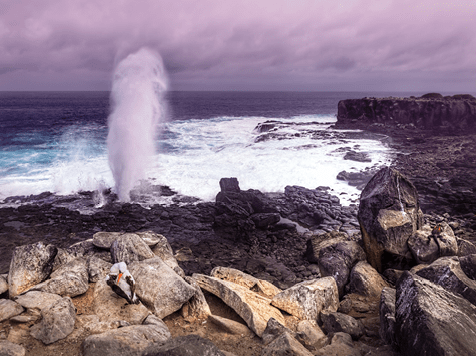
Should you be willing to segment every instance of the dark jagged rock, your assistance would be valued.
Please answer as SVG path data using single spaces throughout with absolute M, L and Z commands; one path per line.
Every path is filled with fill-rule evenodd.
M 466 300 L 419 276 L 405 271 L 397 285 L 396 296 L 396 340 L 402 354 L 406 356 L 431 355 L 439 356 L 448 355 L 473 355 L 475 351 L 476 329 L 476 307 Z
M 460 266 L 464 273 L 470 278 L 476 281 L 476 254 L 472 254 L 470 255 L 464 256 L 459 258 L 460 264 Z
M 422 98 L 368 98 L 343 100 L 338 103 L 337 125 L 360 124 L 367 126 L 373 124 L 396 125 L 409 125 L 422 129 L 433 130 L 440 130 L 444 128 L 447 131 L 453 130 L 454 131 L 462 130 L 475 132 L 476 128 L 476 102 L 473 98 L 459 96 L 446 98 L 440 97 Z
M 352 150 L 348 152 L 347 152 L 344 157 L 345 160 L 350 160 L 360 162 L 371 162 L 371 160 L 368 154 L 367 153 L 359 152 L 357 152 Z
M 392 288 L 384 288 L 381 293 L 379 309 L 380 322 L 380 326 L 379 333 L 381 338 L 388 344 L 396 347 L 395 332 L 395 310 L 396 294 L 396 290 Z
M 411 182 L 397 171 L 388 167 L 380 170 L 369 182 L 361 194 L 358 216 L 360 224 L 364 246 L 368 261 L 377 271 L 381 272 L 387 268 L 398 268 L 412 266 L 413 258 L 407 244 L 408 238 L 422 226 L 422 213 L 419 206 L 418 193 Z
M 323 328 L 328 334 L 331 333 L 344 332 L 351 335 L 352 339 L 357 340 L 364 335 L 364 328 L 361 322 L 350 316 L 342 313 L 336 312 L 332 312 L 322 311 L 321 314 L 321 319 L 323 323 Z

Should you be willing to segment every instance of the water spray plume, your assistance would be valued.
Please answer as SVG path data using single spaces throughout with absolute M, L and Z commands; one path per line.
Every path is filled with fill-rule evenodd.
M 111 103 L 112 111 L 108 118 L 108 125 L 109 129 L 107 143 L 109 163 L 115 182 L 115 189 L 120 201 L 130 202 L 130 191 L 140 180 L 145 179 L 147 169 L 155 152 L 155 144 L 158 123 L 164 118 L 165 108 L 163 96 L 167 88 L 167 80 L 162 60 L 159 54 L 147 48 L 143 48 L 119 62 L 114 71 L 111 95 Z

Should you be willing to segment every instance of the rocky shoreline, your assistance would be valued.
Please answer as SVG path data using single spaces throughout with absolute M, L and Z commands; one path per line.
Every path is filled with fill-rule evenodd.
M 370 249 L 372 238 L 381 241 L 382 236 L 361 238 L 362 204 L 345 207 L 324 186 L 313 189 L 290 186 L 281 194 L 264 194 L 255 190 L 241 191 L 237 179 L 223 179 L 215 202 L 205 203 L 177 195 L 167 187 L 160 187 L 160 193 L 174 201 L 170 206 L 156 205 L 146 209 L 138 204 L 119 204 L 111 192 L 105 192 L 107 204 L 98 211 L 87 215 L 65 208 L 78 197 L 57 197 L 48 193 L 32 197 L 12 197 L 11 202 L 22 202 L 21 206 L 0 208 L 1 273 L 11 272 L 10 261 L 15 247 L 44 241 L 55 246 L 54 268 L 59 269 L 74 258 L 82 258 L 86 268 L 88 289 L 77 297 L 64 292 L 62 300 L 69 297 L 81 322 L 75 324 L 73 334 L 48 346 L 32 337 L 30 331 L 41 319 L 37 308 L 31 307 L 1 322 L 0 339 L 24 345 L 28 354 L 43 355 L 59 352 L 78 354 L 89 355 L 83 340 L 92 335 L 102 335 L 105 330 L 88 329 L 85 316 L 98 314 L 92 306 L 97 298 L 98 281 L 91 277 L 92 255 L 109 264 L 115 262 L 109 250 L 86 241 L 104 230 L 131 233 L 148 230 L 154 236 L 165 236 L 170 247 L 169 260 L 174 260 L 179 275 L 194 276 L 211 310 L 206 319 L 182 308 L 162 318 L 163 322 L 152 320 L 110 325 L 105 328 L 119 331 L 127 325 L 155 325 L 154 333 L 169 335 L 178 342 L 192 333 L 211 340 L 219 349 L 208 348 L 219 355 L 218 349 L 237 355 L 278 355 L 287 350 L 292 354 L 383 355 L 413 354 L 406 329 L 394 329 L 396 324 L 421 328 L 420 320 L 433 317 L 422 307 L 420 319 L 404 314 L 412 296 L 431 292 L 433 300 L 451 300 L 466 311 L 475 309 L 472 296 L 455 290 L 448 292 L 448 286 L 431 284 L 428 280 L 437 279 L 446 271 L 464 269 L 466 276 L 463 287 L 473 291 L 471 275 L 476 251 L 476 154 L 472 149 L 476 143 L 476 134 L 449 134 L 405 126 L 385 124 L 367 126 L 368 131 L 388 136 L 388 144 L 399 152 L 392 166 L 402 174 L 396 183 L 408 180 L 408 189 L 398 185 L 398 199 L 416 194 L 417 205 L 410 198 L 404 207 L 414 209 L 411 225 L 399 224 L 406 237 L 400 252 L 393 245 L 378 253 Z M 283 292 L 293 290 L 296 286 L 334 276 L 337 303 L 321 313 L 318 325 L 302 323 L 305 319 L 276 301 L 285 319 L 275 325 L 268 321 L 264 329 L 256 329 L 226 301 L 222 286 L 213 284 L 208 276 L 217 278 L 217 268 L 228 268 L 240 277 L 223 277 L 223 269 L 219 280 L 255 278 L 253 286 L 268 283 Z M 451 248 L 437 243 L 426 246 L 417 236 L 432 236 L 432 228 L 439 224 L 451 237 Z M 364 187 L 377 170 L 352 177 L 345 173 L 339 178 Z M 431 347 L 446 337 L 432 333 L 420 336 L 430 340 L 417 351 L 433 350 L 435 354 L 446 354 Z M 337 127 L 354 128 L 362 124 L 358 122 L 339 122 Z M 94 206 L 94 192 L 84 192 L 83 199 Z M 186 342 L 205 347 L 202 338 Z M 400 264 L 381 266 L 382 258 L 385 262 L 398 260 Z M 474 320 L 465 320 L 467 329 L 472 330 Z M 267 135 L 275 122 L 261 130 Z M 419 252 L 422 242 L 427 248 L 425 254 Z M 154 251 L 154 255 L 167 260 L 163 253 Z M 149 354 L 144 351 L 124 354 Z M 104 268 L 95 275 L 109 272 Z M 396 191 L 389 195 L 396 201 Z M 8 298 L 8 290 L 1 297 Z M 276 341 L 278 346 L 268 347 Z M 411 268 L 412 273 L 402 271 Z

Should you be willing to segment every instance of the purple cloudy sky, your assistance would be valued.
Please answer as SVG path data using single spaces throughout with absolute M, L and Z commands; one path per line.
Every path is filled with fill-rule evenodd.
M 128 53 L 146 45 L 158 51 L 162 56 L 169 75 L 171 90 L 339 90 L 362 91 L 372 90 L 407 91 L 476 92 L 476 0 L 444 1 L 426 0 L 163 0 L 0 0 L 0 90 L 110 90 L 113 64 Z

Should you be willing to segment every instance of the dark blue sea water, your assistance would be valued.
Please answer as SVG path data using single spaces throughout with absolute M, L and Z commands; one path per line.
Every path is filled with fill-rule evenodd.
M 339 170 L 365 169 L 365 164 L 342 160 L 343 152 L 338 148 L 354 146 L 371 154 L 373 161 L 370 165 L 388 163 L 390 158 L 387 148 L 378 140 L 360 140 L 355 142 L 338 136 L 340 132 L 329 127 L 336 119 L 338 100 L 351 98 L 418 95 L 423 93 L 319 92 L 168 92 L 165 98 L 167 110 L 166 119 L 161 123 L 157 143 L 157 153 L 148 175 L 152 183 L 167 185 L 185 195 L 193 195 L 206 200 L 212 199 L 218 190 L 218 182 L 221 177 L 237 176 L 243 189 L 253 188 L 265 191 L 282 191 L 286 185 L 293 184 L 314 188 L 320 185 L 328 185 L 341 194 L 356 195 L 356 189 L 334 179 Z M 73 194 L 80 191 L 114 186 L 107 158 L 106 138 L 108 130 L 107 119 L 110 112 L 109 92 L 0 92 L 0 201 L 9 196 L 37 194 L 47 190 L 58 194 Z M 257 142 L 256 124 L 267 120 L 302 124 L 288 127 L 281 133 L 288 138 Z M 320 130 L 327 135 L 311 135 Z

